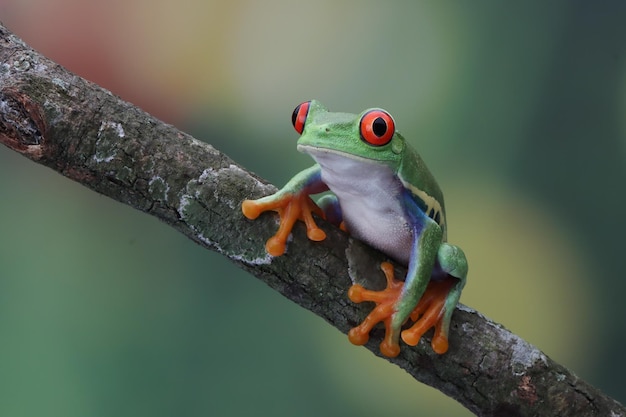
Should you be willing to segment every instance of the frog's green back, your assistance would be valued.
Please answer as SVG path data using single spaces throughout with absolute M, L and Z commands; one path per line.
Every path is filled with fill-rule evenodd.
M 439 224 L 443 231 L 445 241 L 446 235 L 446 223 L 445 208 L 443 194 L 434 177 L 429 170 L 420 155 L 411 147 L 405 141 L 405 145 L 400 166 L 398 170 L 398 175 L 403 184 L 410 192 L 416 202 L 425 213 Z

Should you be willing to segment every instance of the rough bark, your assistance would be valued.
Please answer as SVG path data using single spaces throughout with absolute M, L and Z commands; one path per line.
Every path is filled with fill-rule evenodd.
M 308 242 L 301 224 L 296 227 L 286 255 L 274 259 L 264 252 L 264 241 L 276 229 L 276 217 L 268 214 L 253 222 L 245 219 L 240 212 L 240 201 L 274 192 L 275 188 L 251 174 L 214 148 L 156 119 L 105 90 L 71 73 L 31 49 L 0 25 L 0 142 L 36 162 L 47 166 L 95 191 L 159 218 L 202 246 L 219 252 L 293 301 L 320 316 L 345 333 L 366 315 L 370 306 L 353 304 L 346 298 L 346 289 L 359 277 L 369 287 L 383 286 L 384 278 L 377 266 L 384 257 L 333 227 L 319 222 L 329 237 L 322 243 Z M 400 356 L 391 360 L 418 380 L 437 388 L 480 416 L 626 416 L 626 408 L 597 390 L 517 336 L 468 307 L 459 306 L 453 317 L 449 352 L 440 356 L 431 351 L 428 336 L 415 348 L 403 347 Z M 366 347 L 377 355 L 381 332 L 375 332 Z

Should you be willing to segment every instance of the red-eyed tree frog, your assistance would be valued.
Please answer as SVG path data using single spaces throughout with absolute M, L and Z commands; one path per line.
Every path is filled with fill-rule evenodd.
M 309 239 L 316 241 L 325 240 L 325 234 L 315 223 L 312 213 L 320 215 L 395 260 L 409 266 L 405 281 L 395 280 L 391 263 L 383 262 L 381 268 L 387 277 L 387 288 L 382 291 L 370 291 L 357 284 L 349 288 L 348 295 L 353 302 L 372 301 L 377 305 L 360 325 L 350 330 L 348 339 L 357 346 L 368 342 L 370 330 L 379 322 L 384 322 L 386 332 L 379 349 L 384 356 L 395 357 L 400 353 L 399 338 L 413 347 L 431 327 L 435 329 L 431 344 L 434 351 L 440 354 L 447 352 L 450 320 L 465 283 L 468 267 L 463 250 L 446 242 L 446 219 L 442 192 L 419 155 L 395 129 L 395 123 L 390 114 L 381 109 L 368 109 L 357 115 L 331 112 L 318 101 L 312 100 L 298 105 L 292 115 L 293 126 L 300 135 L 296 149 L 311 156 L 317 163 L 296 175 L 278 193 L 255 200 L 245 200 L 241 206 L 245 216 L 253 220 L 266 210 L 278 210 L 281 219 L 278 232 L 266 242 L 266 250 L 270 255 L 279 256 L 285 252 L 287 239 L 296 220 L 300 219 L 305 222 Z M 315 204 L 309 195 L 332 191 Z M 409 328 L 401 330 L 408 318 L 414 322 Z

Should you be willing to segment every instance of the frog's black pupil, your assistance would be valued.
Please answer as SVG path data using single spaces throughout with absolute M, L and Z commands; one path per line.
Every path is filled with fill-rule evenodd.
M 386 133 L 387 129 L 387 125 L 383 118 L 379 117 L 372 122 L 372 129 L 374 133 L 377 137 L 381 137 Z
M 297 118 L 301 105 L 298 105 L 294 110 L 292 114 L 292 124 L 295 126 Z

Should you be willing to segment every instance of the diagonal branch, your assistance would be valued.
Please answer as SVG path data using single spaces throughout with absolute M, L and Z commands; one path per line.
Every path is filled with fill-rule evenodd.
M 384 282 L 378 266 L 383 256 L 332 227 L 320 222 L 328 237 L 321 243 L 309 243 L 302 227 L 296 227 L 288 253 L 275 259 L 266 255 L 262 241 L 276 229 L 276 221 L 269 214 L 252 223 L 243 217 L 239 207 L 242 200 L 271 193 L 276 189 L 252 175 L 214 148 L 156 119 L 105 90 L 73 74 L 37 53 L 0 25 L 0 142 L 36 162 L 47 166 L 95 191 L 159 218 L 202 246 L 219 252 L 293 301 L 320 316 L 345 333 L 366 315 L 368 307 L 352 304 L 347 300 L 346 291 L 357 277 L 375 277 L 364 284 L 373 288 Z M 441 390 L 480 416 L 626 416 L 626 408 L 597 390 L 520 338 L 470 308 L 459 306 L 453 318 L 449 352 L 442 356 L 433 353 L 427 340 L 412 348 L 403 347 L 400 356 L 391 360 L 418 380 Z M 381 334 L 375 333 L 366 347 L 377 354 Z

